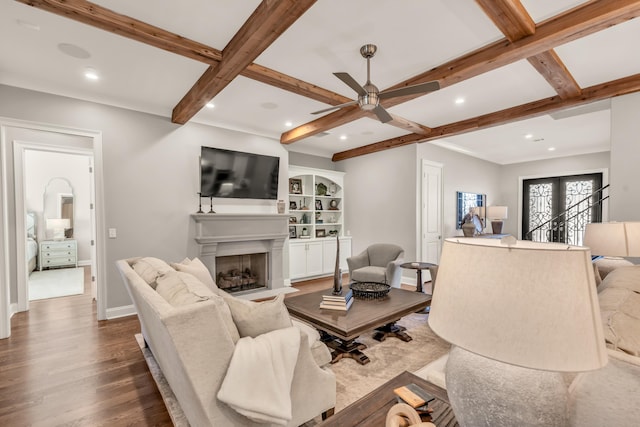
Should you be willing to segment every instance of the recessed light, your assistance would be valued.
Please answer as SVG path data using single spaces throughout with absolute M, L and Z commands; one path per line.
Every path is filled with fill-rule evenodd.
M 533 134 L 529 133 L 527 134 L 526 135 L 525 133 L 524 138 L 529 139 L 533 138 Z
M 212 109 L 215 107 L 214 103 L 210 102 L 206 104 L 206 107 Z
M 465 99 L 461 97 L 459 97 L 455 99 L 455 104 L 459 104 L 457 105 L 463 104 L 465 103 Z
M 347 136 L 345 135 L 341 135 L 340 138 L 340 140 L 346 140 L 347 138 Z
M 278 104 L 271 102 L 267 102 L 260 104 L 260 106 L 265 109 L 270 109 L 268 110 L 276 109 L 278 108 Z
M 290 121 L 286 121 L 288 122 L 285 122 L 285 126 L 288 127 L 294 126 L 292 125 L 294 124 Z
M 85 69 L 84 75 L 87 79 L 92 80 L 98 80 L 99 78 L 99 76 L 96 70 L 92 68 L 88 67 L 86 68 Z
M 550 147 L 549 146 L 548 151 L 555 151 L 556 148 L 554 147 Z

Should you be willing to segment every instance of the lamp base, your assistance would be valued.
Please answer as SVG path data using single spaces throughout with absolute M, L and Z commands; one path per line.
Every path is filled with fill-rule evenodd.
M 502 234 L 503 222 L 502 220 L 493 220 L 495 221 L 491 221 L 492 229 L 493 234 Z
M 463 427 L 474 426 L 501 427 L 524 426 L 536 426 L 555 427 L 566 426 L 567 418 L 567 388 L 560 373 L 524 368 L 500 362 L 477 355 L 452 345 L 446 367 L 446 383 L 449 399 L 459 425 Z

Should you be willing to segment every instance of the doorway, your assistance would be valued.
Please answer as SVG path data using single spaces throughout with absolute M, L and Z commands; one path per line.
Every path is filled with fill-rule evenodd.
M 16 142 L 14 146 L 14 159 L 22 165 L 23 174 L 16 174 L 16 180 L 23 179 L 23 194 L 16 192 L 16 199 L 22 198 L 26 212 L 17 212 L 16 217 L 24 215 L 31 220 L 26 232 L 28 243 L 36 246 L 34 257 L 37 265 L 28 264 L 26 294 L 29 301 L 80 294 L 85 292 L 85 266 L 90 273 L 95 272 L 95 257 L 90 245 L 94 240 L 92 225 L 95 221 L 92 208 L 93 200 L 92 152 L 85 150 L 66 148 L 62 151 L 55 147 L 44 147 L 27 143 Z M 25 304 L 19 298 L 18 305 L 23 308 Z M 89 282 L 94 274 L 88 274 Z M 14 169 L 21 169 L 19 164 Z
M 13 314 L 28 308 L 26 285 L 27 272 L 26 251 L 26 240 L 23 233 L 26 229 L 26 210 L 24 198 L 24 175 L 23 160 L 24 150 L 28 148 L 53 151 L 81 153 L 93 157 L 93 204 L 92 243 L 91 247 L 94 270 L 91 274 L 95 280 L 92 291 L 95 292 L 97 320 L 106 320 L 106 289 L 102 285 L 105 281 L 105 247 L 103 202 L 104 198 L 102 187 L 102 138 L 100 132 L 77 129 L 4 118 L 0 118 L 0 187 L 6 195 L 1 201 L 0 222 L 0 339 L 9 337 L 11 332 L 10 319 Z
M 442 181 L 443 165 L 438 163 L 422 160 L 421 169 L 421 208 L 419 209 L 420 227 L 421 232 L 420 237 L 421 261 L 438 265 L 440 257 L 442 244 Z M 430 276 L 429 278 L 424 280 L 431 280 Z
M 598 222 L 602 220 L 602 205 L 593 200 L 593 193 L 601 188 L 603 183 L 603 173 L 598 173 L 530 179 L 523 180 L 522 189 L 522 227 L 524 239 L 543 242 L 559 242 L 581 246 L 586 224 L 592 222 Z

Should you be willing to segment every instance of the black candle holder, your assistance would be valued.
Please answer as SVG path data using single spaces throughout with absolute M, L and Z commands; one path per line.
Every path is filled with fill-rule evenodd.
M 199 196 L 199 208 L 197 212 L 195 213 L 204 213 L 204 211 L 202 209 L 202 205 L 201 201 L 202 197 L 202 194 L 200 192 L 196 194 L 200 195 Z
M 215 212 L 212 207 L 213 205 L 213 200 L 212 202 L 213 196 L 210 196 L 210 209 L 208 213 L 215 213 Z

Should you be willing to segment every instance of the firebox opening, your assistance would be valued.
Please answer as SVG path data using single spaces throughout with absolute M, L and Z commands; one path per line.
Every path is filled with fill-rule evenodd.
M 257 289 L 262 288 L 267 288 L 268 269 L 267 257 L 268 253 L 256 253 L 240 255 L 224 256 L 216 258 L 216 283 L 219 288 L 230 293 Z

